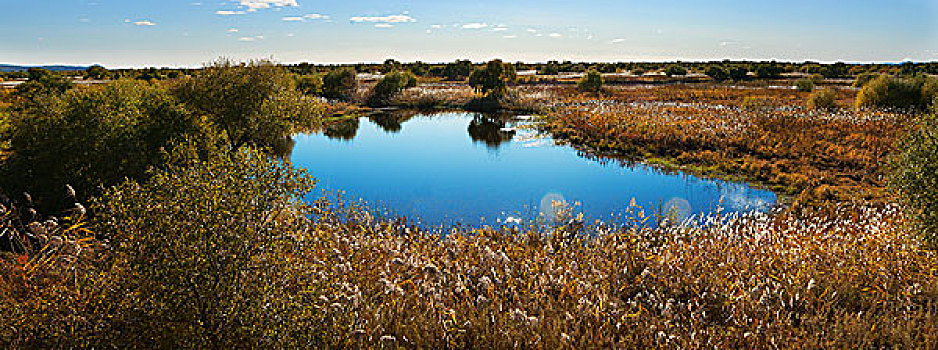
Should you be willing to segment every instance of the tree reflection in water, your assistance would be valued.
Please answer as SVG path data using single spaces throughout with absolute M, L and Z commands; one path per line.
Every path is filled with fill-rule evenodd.
M 355 117 L 331 123 L 324 128 L 323 134 L 329 138 L 348 141 L 354 139 L 357 133 L 360 123 L 359 118 Z
M 485 143 L 488 148 L 492 149 L 496 149 L 501 145 L 510 141 L 516 133 L 513 129 L 505 129 L 507 123 L 511 116 L 496 115 L 477 114 L 470 123 L 468 127 L 468 133 L 474 142 L 478 142 Z
M 371 115 L 368 118 L 385 132 L 390 133 L 399 133 L 402 128 L 402 124 L 413 118 L 418 114 L 417 111 L 402 110 L 398 111 L 384 112 Z

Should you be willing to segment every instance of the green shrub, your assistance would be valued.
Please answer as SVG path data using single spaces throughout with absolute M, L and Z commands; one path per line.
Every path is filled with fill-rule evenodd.
M 911 228 L 920 233 L 923 238 L 934 247 L 938 247 L 938 112 L 934 111 L 929 115 L 923 116 L 911 132 L 897 146 L 899 152 L 893 159 L 893 173 L 891 179 L 891 186 L 897 190 L 904 205 L 911 219 Z
M 218 130 L 223 132 L 227 139 L 229 147 L 235 149 L 248 144 L 269 147 L 291 135 L 295 128 L 307 128 L 319 122 L 320 118 L 319 104 L 312 100 L 306 98 L 296 90 L 294 79 L 286 70 L 272 62 L 263 60 L 244 63 L 237 63 L 226 60 L 220 60 L 205 69 L 197 76 L 186 80 L 173 89 L 175 96 L 191 110 L 198 115 L 205 116 Z
M 687 74 L 687 70 L 683 67 L 679 65 L 672 65 L 668 67 L 664 71 L 667 76 L 683 76 Z
M 311 74 L 309 75 L 295 75 L 295 81 L 297 90 L 304 94 L 309 95 L 319 95 L 322 93 L 323 85 L 323 80 L 317 75 Z
M 716 66 L 711 66 L 706 70 L 706 74 L 710 77 L 715 81 L 724 81 L 730 78 L 728 71 L 722 67 Z
M 355 95 L 358 89 L 357 74 L 352 68 L 341 68 L 339 69 L 330 71 L 323 79 L 323 96 L 332 99 L 351 100 Z
M 414 87 L 418 84 L 415 76 L 408 72 L 392 72 L 383 78 L 373 87 L 368 100 L 368 104 L 374 106 L 381 106 L 386 105 L 398 94 L 407 88 Z
M 822 89 L 824 90 L 819 90 L 812 93 L 807 101 L 807 105 L 809 109 L 830 110 L 838 108 L 836 101 L 836 92 L 831 89 Z
M 796 81 L 794 85 L 798 91 L 806 92 L 810 92 L 814 90 L 815 86 L 815 82 L 809 79 L 800 79 Z
M 863 73 L 858 75 L 852 85 L 854 87 L 859 88 L 863 87 L 871 81 L 881 75 L 877 73 Z
M 515 82 L 517 78 L 516 72 L 513 66 L 496 59 L 488 62 L 484 68 L 480 68 L 473 71 L 469 78 L 469 84 L 484 94 L 488 95 L 492 94 L 500 96 L 506 94 L 508 85 Z
M 121 309 L 112 322 L 123 326 L 119 335 L 124 346 L 146 344 L 160 348 L 291 348 L 301 346 L 291 341 L 299 337 L 310 339 L 307 323 L 312 316 L 303 298 L 316 283 L 308 273 L 310 261 L 304 259 L 303 240 L 309 222 L 303 205 L 295 204 L 312 189 L 313 182 L 305 172 L 249 147 L 205 161 L 190 159 L 184 146 L 174 156 L 174 164 L 156 173 L 146 183 L 127 182 L 109 191 L 92 207 L 96 214 L 96 231 L 108 238 L 115 250 L 112 263 L 120 278 Z
M 938 82 L 935 78 L 920 76 L 905 79 L 886 75 L 880 75 L 863 86 L 856 98 L 856 107 L 861 108 L 886 108 L 919 109 L 925 108 L 932 101 L 938 88 Z
M 65 95 L 42 97 L 35 107 L 14 116 L 11 137 L 12 157 L 5 170 L 4 185 L 10 190 L 31 191 L 37 199 L 51 197 L 42 191 L 58 191 L 69 183 L 81 194 L 93 195 L 99 192 L 99 185 L 107 186 L 121 183 L 125 178 L 142 179 L 149 167 L 163 164 L 161 150 L 177 141 L 188 138 L 202 141 L 206 150 L 211 148 L 213 134 L 204 119 L 194 115 L 179 105 L 168 91 L 158 86 L 139 81 L 121 80 L 102 87 L 69 90 Z
M 578 87 L 581 91 L 588 92 L 597 93 L 601 91 L 604 83 L 604 78 L 603 80 L 602 74 L 595 70 L 589 70 L 578 83 Z
M 748 78 L 748 71 L 746 68 L 738 67 L 733 67 L 728 70 L 729 75 L 731 79 L 735 81 L 739 81 L 744 80 Z

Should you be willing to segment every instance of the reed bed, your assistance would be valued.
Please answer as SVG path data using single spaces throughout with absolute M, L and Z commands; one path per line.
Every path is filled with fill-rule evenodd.
M 478 348 L 714 348 L 807 348 L 826 347 L 875 348 L 879 347 L 930 348 L 938 346 L 938 256 L 898 229 L 902 217 L 896 207 L 847 204 L 809 212 L 762 214 L 752 213 L 697 219 L 694 223 L 653 229 L 637 227 L 599 233 L 592 237 L 579 236 L 572 225 L 515 232 L 495 229 L 454 230 L 443 237 L 378 220 L 363 212 L 346 221 L 320 220 L 306 241 L 306 258 L 313 262 L 311 273 L 314 288 L 306 298 L 317 315 L 310 332 L 328 335 L 320 340 L 331 347 Z
M 588 146 L 602 153 L 645 159 L 667 166 L 676 167 L 706 175 L 722 175 L 760 183 L 787 194 L 803 194 L 810 199 L 843 198 L 854 195 L 869 199 L 884 199 L 886 164 L 896 142 L 906 131 L 914 115 L 900 112 L 837 110 L 810 110 L 803 107 L 809 95 L 795 90 L 765 89 L 751 90 L 728 87 L 671 87 L 617 89 L 604 96 L 572 95 L 555 104 L 545 127 L 556 136 L 575 144 Z M 838 100 L 851 100 L 852 91 L 838 91 Z

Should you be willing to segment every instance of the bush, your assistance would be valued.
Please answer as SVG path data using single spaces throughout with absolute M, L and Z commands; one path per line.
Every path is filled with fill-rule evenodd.
M 706 74 L 710 77 L 715 81 L 724 81 L 730 78 L 729 74 L 725 68 L 717 66 L 711 66 L 706 70 Z
M 305 207 L 296 203 L 312 189 L 313 182 L 304 171 L 250 148 L 224 154 L 209 161 L 194 160 L 187 155 L 188 149 L 182 146 L 174 156 L 175 164 L 157 173 L 146 183 L 127 182 L 109 191 L 94 206 L 97 231 L 108 238 L 115 249 L 113 263 L 121 278 L 122 309 L 113 322 L 125 327 L 120 333 L 123 345 L 148 344 L 163 348 L 292 348 L 301 345 L 290 342 L 295 337 L 308 337 L 308 309 L 302 298 L 315 284 L 307 273 L 309 261 L 303 258 L 303 236 L 309 223 Z
M 413 87 L 417 87 L 417 80 L 415 76 L 408 72 L 394 72 L 387 75 L 383 78 L 373 87 L 368 100 L 368 104 L 374 106 L 381 106 L 386 105 L 398 94 L 407 88 Z
M 595 70 L 591 70 L 585 74 L 578 84 L 578 88 L 582 91 L 587 92 L 597 93 L 601 91 L 604 83 L 603 79 L 602 74 Z
M 922 117 L 918 124 L 897 146 L 899 152 L 892 161 L 893 173 L 891 179 L 891 185 L 900 194 L 900 198 L 911 219 L 911 228 L 920 233 L 923 238 L 934 247 L 938 247 L 938 186 L 938 123 L 938 112 L 933 111 L 930 115 Z
M 115 185 L 127 178 L 142 179 L 148 168 L 163 163 L 161 150 L 185 138 L 203 141 L 206 150 L 210 148 L 212 133 L 204 120 L 190 113 L 179 105 L 167 90 L 145 82 L 124 80 L 101 87 L 71 90 L 64 95 L 41 98 L 36 106 L 14 116 L 11 139 L 12 156 L 3 181 L 7 189 L 36 191 L 36 200 L 51 197 L 46 191 L 57 191 L 70 183 L 80 194 L 93 195 L 98 193 L 100 185 Z
M 501 61 L 496 59 L 488 62 L 484 68 L 475 69 L 469 78 L 469 84 L 478 90 L 487 95 L 491 94 L 501 96 L 506 94 L 508 85 L 514 82 L 517 78 L 516 72 L 514 68 L 511 64 L 506 64 Z
M 683 67 L 679 65 L 671 65 L 665 69 L 665 74 L 668 76 L 683 76 L 687 74 L 687 70 Z
M 323 82 L 321 78 L 317 75 L 309 74 L 311 75 L 296 75 L 295 77 L 296 89 L 302 93 L 308 95 L 321 95 L 323 87 Z
M 813 92 L 810 96 L 808 100 L 807 105 L 809 109 L 830 110 L 838 108 L 836 101 L 836 92 L 831 89 L 826 89 Z
M 856 99 L 856 107 L 861 108 L 886 108 L 919 109 L 925 108 L 931 102 L 938 90 L 938 80 L 934 78 L 921 76 L 904 79 L 886 75 L 880 75 L 863 86 Z
M 815 86 L 815 82 L 809 79 L 800 79 L 796 81 L 794 85 L 798 91 L 806 92 L 810 92 L 814 90 Z
M 746 68 L 738 67 L 733 67 L 728 70 L 728 73 L 731 79 L 735 81 L 739 81 L 744 80 L 748 78 L 748 71 Z
M 202 71 L 198 76 L 188 79 L 173 89 L 175 96 L 191 110 L 199 115 L 205 116 L 220 131 L 224 132 L 230 148 L 236 149 L 248 144 L 266 147 L 274 145 L 291 135 L 296 127 L 306 128 L 318 123 L 320 115 L 317 102 L 306 98 L 296 90 L 294 78 L 286 70 L 272 62 L 263 60 L 244 63 L 236 63 L 226 60 L 219 60 Z
M 357 74 L 352 68 L 341 68 L 329 72 L 323 79 L 323 96 L 332 99 L 351 100 L 355 95 L 358 89 Z

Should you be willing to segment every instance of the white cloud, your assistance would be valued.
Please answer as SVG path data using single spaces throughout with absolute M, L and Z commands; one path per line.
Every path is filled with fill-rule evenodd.
M 218 10 L 220 11 L 216 11 L 215 14 L 220 15 L 226 16 L 233 15 L 241 15 L 245 14 L 245 11 L 238 11 L 222 10 Z
M 517 35 L 505 35 L 507 36 L 503 36 L 503 38 L 508 39 L 514 39 L 518 37 Z
M 442 28 L 442 25 L 436 24 L 432 25 L 431 24 L 431 28 L 436 29 Z
M 553 33 L 549 34 L 549 37 L 554 38 L 561 38 L 562 36 L 562 34 L 558 33 Z
M 587 40 L 591 40 L 595 37 L 591 34 L 587 36 Z
M 247 37 L 240 37 L 239 36 L 238 41 L 247 42 L 251 42 L 255 41 L 262 40 L 265 38 L 263 35 L 257 35 L 259 36 Z
M 286 6 L 294 7 L 298 6 L 297 0 L 240 0 L 240 5 L 248 8 L 249 10 L 254 11 L 258 9 L 262 9 L 271 8 L 272 6 L 279 7 L 288 7 Z
M 531 33 L 537 33 L 537 30 L 530 28 L 529 28 L 525 30 L 528 32 Z
M 192 2 L 194 3 L 190 3 L 190 5 L 195 6 L 200 6 L 203 4 L 200 2 Z
M 491 30 L 497 32 L 502 31 L 506 31 L 510 29 L 506 27 L 496 27 Z
M 302 17 L 283 17 L 282 20 L 285 21 L 302 21 L 305 19 Z
M 315 13 L 313 14 L 307 14 L 302 17 L 304 18 L 313 20 L 320 19 L 325 20 L 329 20 L 331 16 Z
M 466 24 L 463 24 L 461 27 L 464 29 L 478 29 L 487 28 L 489 25 L 485 23 L 470 23 Z
M 227 30 L 227 32 L 232 33 L 237 33 L 239 30 L 236 28 L 231 28 Z
M 725 47 L 726 46 L 735 45 L 736 43 L 737 42 L 729 41 L 721 41 L 719 44 L 719 46 Z
M 609 42 L 610 43 L 614 44 L 621 43 L 625 41 L 625 39 L 619 38 L 615 39 L 614 39 Z
M 144 21 L 139 21 L 133 22 L 134 25 L 141 26 L 155 26 L 156 24 L 156 23 L 146 20 L 142 20 Z
M 296 35 L 293 33 L 289 33 L 285 36 L 289 37 L 293 37 Z
M 394 26 L 394 25 L 387 23 L 379 23 L 374 25 L 375 28 L 393 28 Z
M 370 17 L 362 16 L 351 17 L 349 21 L 359 23 L 363 22 L 367 22 L 392 23 L 397 23 L 416 22 L 416 19 L 406 14 L 400 14 L 402 15 L 379 16 Z

